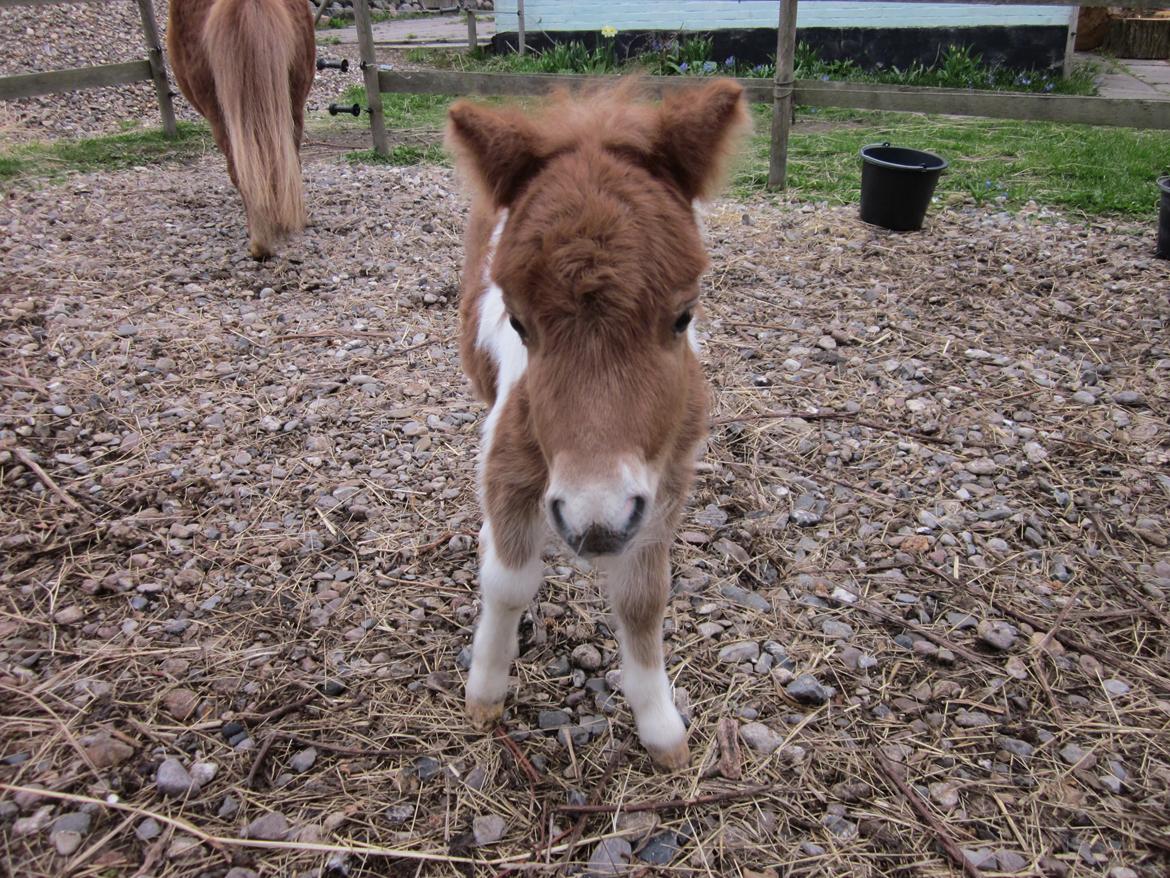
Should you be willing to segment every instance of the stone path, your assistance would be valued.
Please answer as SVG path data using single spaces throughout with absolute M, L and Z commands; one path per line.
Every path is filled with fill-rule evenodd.
M 1100 96 L 1120 98 L 1153 99 L 1170 99 L 1170 60 L 1113 59 L 1089 53 L 1078 53 L 1077 59 L 1095 63 L 1108 72 L 1101 75 L 1098 85 Z
M 437 14 L 427 17 L 415 17 L 383 21 L 373 24 L 372 28 L 375 44 L 381 46 L 444 47 L 455 45 L 467 46 L 467 27 L 465 17 L 461 14 Z M 494 34 L 494 17 L 489 13 L 481 13 L 477 18 L 477 44 L 486 45 Z M 356 27 L 349 27 L 318 32 L 318 37 L 326 35 L 336 38 L 338 45 L 357 45 Z

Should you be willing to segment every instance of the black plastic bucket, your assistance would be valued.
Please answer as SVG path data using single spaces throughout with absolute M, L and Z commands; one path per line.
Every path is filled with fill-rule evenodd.
M 941 172 L 948 167 L 948 161 L 938 156 L 924 151 L 892 146 L 888 143 L 867 145 L 861 149 L 862 167 L 860 214 L 862 221 L 896 231 L 913 231 L 921 229 L 929 203 Z
M 1155 254 L 1158 258 L 1170 259 L 1170 176 L 1160 178 L 1157 182 L 1161 192 L 1160 201 L 1157 246 Z

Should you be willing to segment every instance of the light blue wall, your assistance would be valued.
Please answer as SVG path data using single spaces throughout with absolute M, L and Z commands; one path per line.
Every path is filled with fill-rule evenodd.
M 730 28 L 776 28 L 778 17 L 777 0 L 614 0 L 610 3 L 586 0 L 524 0 L 527 31 L 589 31 L 609 25 L 621 30 L 660 30 L 707 31 Z M 798 7 L 798 27 L 881 27 L 885 28 L 1068 25 L 1071 6 L 1013 6 L 872 2 L 841 2 L 837 0 L 803 0 Z M 497 32 L 515 32 L 517 28 L 516 0 L 495 0 L 495 25 Z

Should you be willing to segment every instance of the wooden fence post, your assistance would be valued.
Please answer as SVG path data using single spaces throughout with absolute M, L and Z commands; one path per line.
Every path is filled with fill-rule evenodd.
M 314 20 L 314 28 L 315 30 L 324 13 L 327 6 L 330 4 L 331 0 L 321 0 L 320 4 L 316 13 Z
M 475 0 L 468 0 L 465 11 L 467 21 L 468 43 L 469 52 L 473 53 L 478 49 L 477 27 L 476 14 L 474 6 Z
M 796 43 L 797 0 L 781 0 L 779 7 L 776 65 L 776 70 L 773 88 L 773 115 L 772 119 L 768 187 L 772 189 L 785 189 L 787 184 L 787 150 L 794 106 L 794 59 Z
M 153 8 L 152 0 L 138 0 L 144 37 L 153 81 L 159 106 L 163 129 L 166 136 L 174 138 L 177 134 L 177 129 L 171 93 Z
M 359 48 L 368 104 L 373 145 L 376 153 L 382 156 L 387 156 L 389 152 L 385 128 L 378 74 L 378 67 L 372 31 L 372 24 L 368 0 L 354 0 L 354 9 Z
M 518 53 L 522 56 L 526 54 L 525 12 L 524 9 L 524 0 L 517 0 L 518 30 Z

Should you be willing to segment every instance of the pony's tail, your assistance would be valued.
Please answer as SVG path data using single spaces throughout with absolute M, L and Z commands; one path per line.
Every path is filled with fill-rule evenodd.
M 306 219 L 298 146 L 294 137 L 289 77 L 296 39 L 293 23 L 285 3 L 275 0 L 217 0 L 210 12 L 202 35 L 230 143 L 231 157 L 248 218 L 252 256 L 259 258 L 271 255 L 275 243 L 286 234 L 303 229 Z

